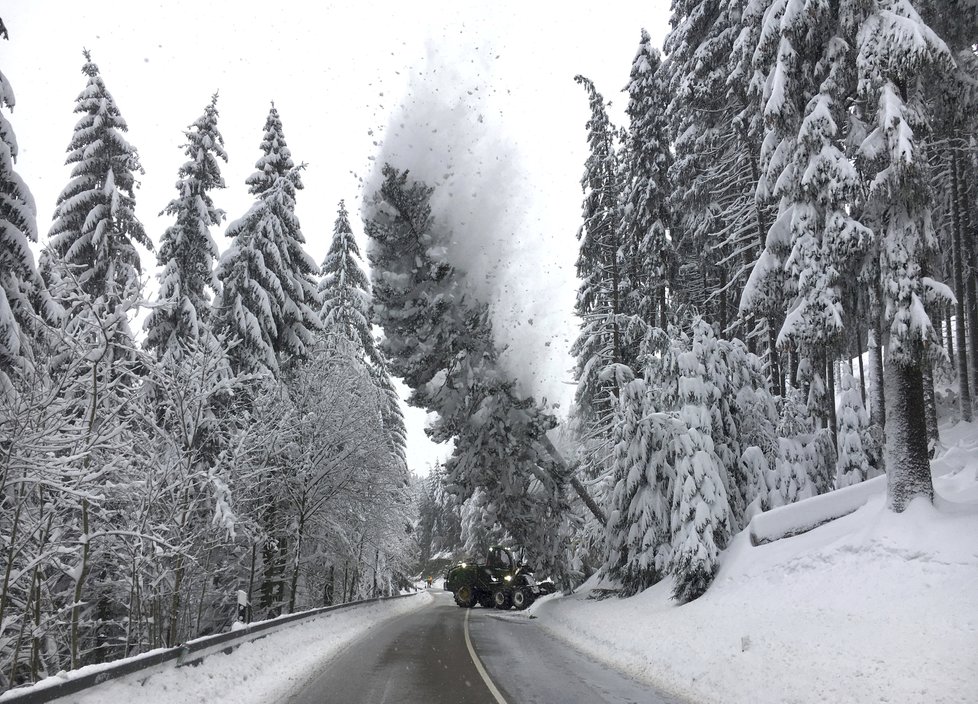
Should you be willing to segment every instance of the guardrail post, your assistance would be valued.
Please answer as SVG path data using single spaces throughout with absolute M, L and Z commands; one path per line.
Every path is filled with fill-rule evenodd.
M 248 599 L 247 593 L 243 590 L 237 590 L 237 621 L 241 623 L 250 623 L 251 619 L 251 606 Z

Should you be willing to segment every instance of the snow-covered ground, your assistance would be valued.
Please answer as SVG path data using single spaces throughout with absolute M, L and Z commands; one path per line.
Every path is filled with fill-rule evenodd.
M 167 664 L 159 669 L 139 673 L 108 682 L 70 698 L 71 704 L 105 704 L 109 702 L 138 702 L 142 704 L 210 704 L 214 702 L 233 702 L 237 704 L 262 704 L 283 701 L 313 675 L 324 659 L 339 651 L 356 638 L 394 616 L 406 613 L 431 603 L 433 595 L 422 592 L 416 597 L 362 605 L 327 613 L 308 622 L 289 627 L 252 642 L 244 644 L 227 655 L 220 653 L 209 656 L 196 666 L 176 667 Z M 89 672 L 91 668 L 82 668 L 65 676 L 80 676 Z M 36 685 L 43 687 L 57 675 Z
M 820 702 L 978 703 L 978 424 L 959 424 L 942 432 L 945 449 L 932 464 L 938 498 L 934 506 L 917 500 L 900 516 L 885 509 L 883 496 L 875 497 L 854 513 L 797 536 L 753 548 L 746 530 L 737 536 L 725 554 L 716 581 L 705 596 L 683 607 L 670 600 L 671 583 L 664 582 L 630 599 L 588 599 L 594 581 L 569 597 L 547 597 L 531 608 L 539 624 L 582 649 L 664 689 L 698 702 L 773 704 Z

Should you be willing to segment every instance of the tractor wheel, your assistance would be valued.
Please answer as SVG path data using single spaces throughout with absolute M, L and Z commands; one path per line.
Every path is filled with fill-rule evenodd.
M 512 595 L 509 589 L 500 589 L 493 594 L 493 603 L 496 609 L 507 610 L 512 606 Z
M 493 602 L 492 595 L 488 592 L 481 591 L 477 593 L 477 602 L 481 607 L 486 608 L 490 608 L 493 606 Z
M 524 610 L 532 604 L 534 600 L 532 592 L 527 588 L 522 588 L 514 591 L 512 595 L 512 602 L 514 607 L 518 610 Z
M 475 596 L 472 587 L 469 585 L 463 585 L 458 588 L 454 595 L 455 601 L 458 606 L 464 608 L 472 608 L 475 603 Z

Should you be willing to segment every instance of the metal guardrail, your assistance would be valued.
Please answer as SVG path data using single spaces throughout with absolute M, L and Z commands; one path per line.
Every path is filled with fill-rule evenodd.
M 35 685 L 24 687 L 22 693 L 13 688 L 0 696 L 2 704 L 45 704 L 77 693 L 105 682 L 141 671 L 159 667 L 173 661 L 176 667 L 197 663 L 215 652 L 228 652 L 245 643 L 254 641 L 302 621 L 308 620 L 339 609 L 414 596 L 417 592 L 390 597 L 380 597 L 304 611 L 250 624 L 238 630 L 202 637 L 168 649 L 153 651 L 126 659 L 115 664 L 109 664 L 103 669 L 46 686 Z

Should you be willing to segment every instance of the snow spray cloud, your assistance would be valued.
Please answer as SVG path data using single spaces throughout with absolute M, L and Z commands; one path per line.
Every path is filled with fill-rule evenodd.
M 383 163 L 388 163 L 435 188 L 431 203 L 436 230 L 444 233 L 445 258 L 463 275 L 466 293 L 491 306 L 495 339 L 505 351 L 500 359 L 505 369 L 519 381 L 524 392 L 561 404 L 564 412 L 574 389 L 567 384 L 572 364 L 568 349 L 575 333 L 572 312 L 575 286 L 573 232 L 548 231 L 546 206 L 538 198 L 546 189 L 535 185 L 516 140 L 506 131 L 507 91 L 493 74 L 495 58 L 491 48 L 466 48 L 464 55 L 429 43 L 423 63 L 412 71 L 403 101 L 396 107 L 379 142 L 372 173 L 364 183 L 368 200 L 379 188 Z

